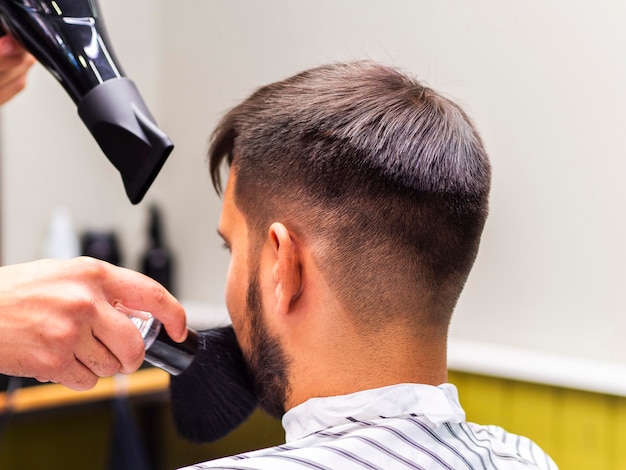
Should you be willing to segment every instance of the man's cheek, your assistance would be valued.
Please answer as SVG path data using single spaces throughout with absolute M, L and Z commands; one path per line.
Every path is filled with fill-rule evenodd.
M 238 342 L 246 358 L 249 357 L 247 353 L 250 349 L 249 338 L 249 322 L 246 321 L 245 294 L 238 295 L 236 291 L 227 289 L 226 304 L 235 334 Z
M 236 275 L 231 262 L 227 275 L 225 291 L 225 300 L 227 309 L 233 325 L 237 323 L 241 308 L 241 301 L 238 300 L 238 296 L 236 279 Z

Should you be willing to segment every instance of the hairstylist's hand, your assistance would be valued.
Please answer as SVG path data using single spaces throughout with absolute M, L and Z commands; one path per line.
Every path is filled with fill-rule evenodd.
M 0 105 L 4 104 L 25 87 L 26 83 L 26 75 L 31 66 L 35 63 L 35 59 L 10 36 L 7 35 L 0 38 Z
M 144 345 L 142 337 L 132 321 L 113 306 L 117 301 L 132 309 L 150 312 L 161 321 L 172 339 L 182 341 L 186 336 L 186 321 L 184 309 L 167 290 L 155 281 L 139 273 L 88 257 L 82 257 L 69 260 L 43 260 L 0 268 L 0 372 L 8 375 L 33 377 L 39 380 L 59 383 L 76 390 L 86 390 L 92 388 L 100 377 L 113 375 L 118 372 L 129 373 L 140 367 L 144 357 Z

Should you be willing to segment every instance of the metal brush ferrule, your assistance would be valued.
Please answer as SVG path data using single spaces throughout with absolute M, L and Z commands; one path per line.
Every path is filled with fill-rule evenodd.
M 167 372 L 172 375 L 178 375 L 188 367 L 194 361 L 198 348 L 198 335 L 196 331 L 189 329 L 186 340 L 181 343 L 174 342 L 167 334 L 160 321 L 152 316 L 149 312 L 134 310 L 127 307 L 121 304 L 116 304 L 115 308 L 129 317 L 139 330 L 144 340 L 146 350 L 145 357 L 145 361 Z

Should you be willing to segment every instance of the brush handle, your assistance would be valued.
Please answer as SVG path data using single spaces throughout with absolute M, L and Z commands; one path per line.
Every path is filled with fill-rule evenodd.
M 194 360 L 198 349 L 198 335 L 196 331 L 188 328 L 188 334 L 186 340 L 181 343 L 174 342 L 167 334 L 164 328 L 161 328 L 155 340 L 152 344 L 146 351 L 145 360 L 151 364 L 164 370 L 172 375 L 178 375 L 186 369 Z
M 198 332 L 189 328 L 186 340 L 180 343 L 173 341 L 162 327 L 162 323 L 148 312 L 131 309 L 118 302 L 114 307 L 129 317 L 141 333 L 146 348 L 145 361 L 173 375 L 178 375 L 186 369 L 194 360 L 198 350 L 199 342 Z

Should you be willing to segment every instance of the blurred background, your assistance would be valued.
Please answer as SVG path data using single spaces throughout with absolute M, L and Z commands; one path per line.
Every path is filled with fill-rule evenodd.
M 451 381 L 457 383 L 470 420 L 498 424 L 536 439 L 563 468 L 626 469 L 626 347 L 623 340 L 626 324 L 624 289 L 626 285 L 626 142 L 624 130 L 626 123 L 626 3 L 616 0 L 577 2 L 562 0 L 497 1 L 333 0 L 302 1 L 106 0 L 100 1 L 111 42 L 128 77 L 134 80 L 161 127 L 177 146 L 141 205 L 129 204 L 118 175 L 77 116 L 75 106 L 52 76 L 38 64 L 32 71 L 27 90 L 0 110 L 0 184 L 1 252 L 3 265 L 40 259 L 52 212 L 61 205 L 70 211 L 77 233 L 95 229 L 112 230 L 118 235 L 123 264 L 136 270 L 147 243 L 148 206 L 155 203 L 162 211 L 166 242 L 176 259 L 175 292 L 190 308 L 190 321 L 195 327 L 224 320 L 223 291 L 228 257 L 215 233 L 221 203 L 211 187 L 205 156 L 208 138 L 221 115 L 263 85 L 326 62 L 368 58 L 399 66 L 463 106 L 480 129 L 494 166 L 491 210 L 479 256 L 453 320 L 450 357 Z M 151 438 L 165 454 L 151 457 L 154 468 L 168 468 L 283 438 L 275 423 L 262 417 L 228 442 L 194 447 L 177 439 L 168 429 L 167 396 L 162 396 L 145 412 L 137 404 L 141 428 L 157 430 Z M 0 466 L 9 446 L 13 455 L 4 468 L 31 468 L 19 450 L 22 436 L 46 427 L 33 410 L 24 418 L 14 417 L 0 449 Z M 55 455 L 43 453 L 50 468 L 71 468 L 74 464 Z M 84 409 L 73 417 L 81 430 L 87 415 Z M 48 419 L 65 419 L 68 409 Z M 72 454 L 70 442 L 63 454 Z

